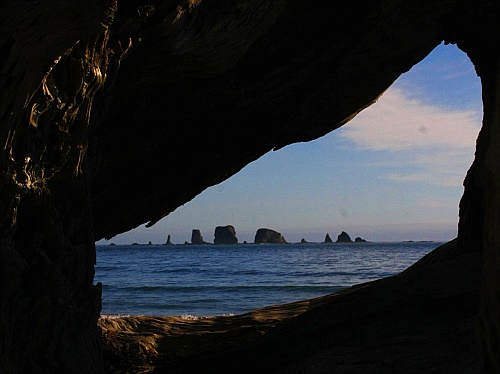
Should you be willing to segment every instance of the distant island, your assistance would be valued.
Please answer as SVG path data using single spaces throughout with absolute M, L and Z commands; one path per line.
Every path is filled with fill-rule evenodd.
M 281 233 L 278 232 L 270 229 L 264 228 L 259 228 L 256 233 L 254 241 L 254 244 L 286 244 L 287 242 Z
M 236 236 L 236 231 L 233 225 L 228 225 L 226 226 L 220 226 L 216 227 L 214 235 L 214 245 L 227 245 L 238 244 L 238 240 Z
M 214 239 L 213 243 L 205 241 L 200 229 L 192 229 L 191 238 L 190 242 L 186 241 L 182 244 L 174 244 L 170 233 L 167 236 L 166 242 L 162 245 L 166 246 L 183 245 L 223 245 L 246 244 L 250 244 L 246 241 L 240 244 L 236 235 L 236 230 L 233 225 L 228 225 L 224 226 L 216 226 L 214 233 Z M 269 228 L 259 228 L 255 234 L 253 244 L 290 244 L 280 232 Z M 369 242 L 361 237 L 356 237 L 353 241 L 348 233 L 342 230 L 335 242 L 331 238 L 329 233 L 326 233 L 325 238 L 323 242 L 311 242 L 303 238 L 300 240 L 300 244 L 325 243 L 323 244 L 344 243 L 365 243 Z M 140 244 L 136 242 L 130 244 L 136 246 L 149 245 L 154 245 L 150 240 L 147 244 Z M 115 243 L 110 243 L 109 246 L 115 246 Z M 410 239 L 408 242 L 413 242 Z M 419 241 L 423 242 L 427 241 Z
M 334 243 L 353 243 L 353 242 L 349 234 L 344 231 L 342 231 L 338 236 L 336 242 Z M 330 236 L 328 232 L 325 237 L 324 243 L 328 244 L 333 243 L 333 241 Z M 360 237 L 356 237 L 354 241 L 354 243 L 361 243 L 367 242 L 366 240 Z

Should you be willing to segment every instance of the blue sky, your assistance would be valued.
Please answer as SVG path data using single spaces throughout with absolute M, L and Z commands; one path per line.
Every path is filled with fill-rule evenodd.
M 456 237 L 458 218 L 458 204 L 463 192 L 463 179 L 473 159 L 475 143 L 481 124 L 482 110 L 480 82 L 468 57 L 455 46 L 441 44 L 427 58 L 403 75 L 373 104 L 340 129 L 314 141 L 290 145 L 278 151 L 266 154 L 223 183 L 208 189 L 150 228 L 142 226 L 98 244 L 118 243 L 164 243 L 169 233 L 174 243 L 190 242 L 192 228 L 200 229 L 205 240 L 212 243 L 215 226 L 232 224 L 240 241 L 253 242 L 256 229 L 263 227 L 281 232 L 290 243 L 304 238 L 309 241 L 323 241 L 327 231 L 334 240 L 341 231 L 373 241 L 428 240 L 445 241 Z

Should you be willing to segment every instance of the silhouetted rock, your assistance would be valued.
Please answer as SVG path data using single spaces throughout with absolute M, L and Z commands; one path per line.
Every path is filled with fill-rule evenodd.
M 204 244 L 208 244 L 203 240 L 203 236 L 201 235 L 201 231 L 198 229 L 193 229 L 192 231 L 191 242 L 192 244 L 197 245 Z
M 287 243 L 285 239 L 282 235 L 282 234 L 273 230 L 264 228 L 261 228 L 257 230 L 254 241 L 255 244 L 262 244 L 266 243 L 271 244 L 282 244 Z
M 304 0 L 286 2 L 250 1 L 221 2 L 211 1 L 42 1 L 8 0 L 0 4 L 0 139 L 2 144 L 0 190 L 0 272 L 3 281 L 0 296 L 0 369 L 11 373 L 104 372 L 100 330 L 95 324 L 101 309 L 101 285 L 94 285 L 95 240 L 108 239 L 147 222 L 151 225 L 210 186 L 219 183 L 273 148 L 283 148 L 288 144 L 316 139 L 339 127 L 378 99 L 396 78 L 427 56 L 441 42 L 456 44 L 469 56 L 483 85 L 484 115 L 473 166 L 465 179 L 459 214 L 458 239 L 461 254 L 484 251 L 487 259 L 498 258 L 498 224 L 500 171 L 498 73 L 499 9 L 496 1 L 344 1 L 342 11 L 329 12 Z M 455 356 L 420 371 L 421 359 L 438 356 L 451 349 L 428 349 L 436 334 L 402 344 L 392 316 L 405 315 L 413 302 L 427 295 L 431 304 L 416 309 L 441 316 L 455 309 L 445 300 L 438 302 L 427 286 L 415 298 L 407 292 L 402 293 L 405 309 L 392 312 L 382 309 L 369 318 L 352 316 L 351 307 L 341 308 L 357 325 L 347 326 L 332 312 L 310 324 L 323 333 L 334 322 L 350 334 L 349 341 L 362 339 L 355 350 L 333 336 L 319 335 L 317 344 L 303 351 L 304 342 L 315 340 L 305 329 L 307 324 L 292 317 L 293 325 L 279 329 L 295 332 L 296 345 L 285 335 L 286 350 L 278 350 L 273 338 L 258 326 L 250 332 L 263 331 L 266 342 L 248 356 L 241 355 L 238 337 L 238 358 L 248 372 L 262 372 L 246 365 L 272 361 L 272 367 L 294 372 L 274 358 L 299 360 L 332 354 L 331 368 L 339 361 L 358 364 L 340 372 L 380 372 L 381 363 L 391 372 L 466 371 L 463 353 L 474 349 L 453 349 Z M 498 324 L 498 267 L 485 260 L 480 332 L 486 368 L 497 369 L 500 344 Z M 359 327 L 385 316 L 396 347 L 389 346 Z M 205 344 L 212 350 L 199 356 L 190 352 L 182 361 L 203 367 L 197 358 L 206 357 L 223 344 L 215 340 Z M 385 356 L 362 357 L 365 347 L 384 347 Z M 360 311 L 372 310 L 387 296 L 378 295 Z M 400 347 L 427 348 L 410 359 Z M 434 276 L 447 274 L 432 270 L 429 285 L 442 288 Z M 315 367 L 315 362 L 302 361 L 296 372 Z M 228 354 L 212 357 L 211 362 L 227 363 Z M 178 345 L 163 343 L 175 356 Z M 473 279 L 457 272 L 454 281 Z M 408 318 L 409 326 L 421 326 L 419 320 Z M 129 364 L 129 356 L 111 361 Z M 398 331 L 412 337 L 414 328 Z M 335 357 L 339 349 L 351 354 Z M 456 341 L 457 335 L 439 341 Z M 432 330 L 442 323 L 435 319 Z M 328 346 L 335 340 L 342 345 Z
M 324 243 L 333 243 L 333 242 L 328 232 L 325 237 Z
M 350 237 L 346 232 L 342 231 L 341 234 L 339 234 L 336 242 L 339 243 L 352 243 L 352 241 Z
M 230 225 L 226 225 L 228 226 L 217 226 L 215 230 L 214 237 L 214 245 L 231 244 L 237 244 L 238 240 L 236 236 L 236 232 L 234 227 Z
M 306 238 L 302 238 L 300 242 L 301 243 L 303 244 L 308 243 L 305 239 Z
M 366 240 L 360 237 L 356 237 L 354 241 L 354 242 L 358 243 L 363 242 L 367 242 Z
M 167 238 L 167 240 L 165 244 L 166 245 L 173 245 L 173 243 L 171 241 L 171 235 L 169 234 Z

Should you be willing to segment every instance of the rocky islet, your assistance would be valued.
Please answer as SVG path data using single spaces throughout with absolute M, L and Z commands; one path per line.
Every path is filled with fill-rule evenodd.
M 255 234 L 253 244 L 289 244 L 281 233 L 269 228 L 258 228 Z M 236 236 L 236 228 L 232 225 L 225 226 L 216 226 L 214 233 L 214 245 L 226 245 L 239 244 L 238 238 Z M 184 245 L 207 245 L 212 243 L 205 242 L 200 229 L 192 229 L 191 242 L 184 242 Z M 360 237 L 356 237 L 354 242 L 344 230 L 338 236 L 335 243 L 365 243 L 368 241 Z M 328 244 L 334 243 L 329 234 L 327 232 L 323 243 Z M 173 245 L 170 234 L 168 234 L 166 245 Z M 300 241 L 301 244 L 314 243 L 302 238 Z M 248 244 L 246 240 L 242 244 Z

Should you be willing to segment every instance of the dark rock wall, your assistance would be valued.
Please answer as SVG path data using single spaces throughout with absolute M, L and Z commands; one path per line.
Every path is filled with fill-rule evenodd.
M 475 159 L 464 180 L 464 194 L 460 202 L 460 215 L 458 239 L 460 252 L 483 252 L 484 264 L 481 294 L 481 316 L 479 326 L 479 331 L 486 373 L 500 373 L 500 213 L 500 64 L 500 52 L 497 47 L 500 42 L 500 5 L 497 1 L 478 4 L 454 19 L 454 23 L 448 29 L 449 34 L 448 38 L 466 52 L 474 65 L 477 73 L 481 80 L 483 108 L 483 123 L 476 145 Z
M 2 173 L 0 177 L 0 278 L 0 373 L 30 372 L 51 373 L 59 372 L 94 373 L 102 372 L 101 336 L 95 322 L 101 311 L 101 286 L 93 285 L 95 250 L 86 151 L 88 147 L 88 129 L 97 114 L 92 109 L 93 102 L 105 79 L 110 57 L 107 44 L 114 5 L 112 1 L 34 2 L 8 1 L 0 4 L 0 136 L 2 147 L 0 158 Z
M 467 198 L 475 202 L 481 203 L 479 212 L 475 209 L 466 213 L 470 214 L 465 217 L 466 222 L 474 219 L 470 215 L 475 214 L 478 220 L 473 223 L 474 232 L 479 231 L 478 241 L 474 243 L 468 241 L 466 249 L 470 249 L 473 245 L 483 251 L 484 258 L 483 283 L 481 298 L 481 317 L 480 328 L 487 373 L 500 373 L 500 266 L 500 170 L 499 166 L 500 154 L 500 58 L 497 54 L 495 63 L 489 70 L 480 73 L 483 89 L 484 114 L 483 127 L 478 140 L 478 145 L 485 141 L 483 152 L 477 152 L 473 167 L 477 167 L 478 160 L 482 157 L 486 158 L 482 166 L 475 170 L 477 176 L 481 176 L 473 182 L 466 181 L 482 193 L 476 196 L 465 195 L 461 206 L 467 204 Z M 467 235 L 466 239 L 472 239 L 467 227 L 463 221 L 460 229 Z
M 351 1 L 332 11 L 331 2 L 243 0 L 224 2 L 213 0 L 165 1 L 114 0 L 13 0 L 0 2 L 0 233 L 0 372 L 99 372 L 102 368 L 99 332 L 95 324 L 100 310 L 100 287 L 93 285 L 95 254 L 94 240 L 113 236 L 144 223 L 152 224 L 209 186 L 219 183 L 268 151 L 295 142 L 312 140 L 339 127 L 372 103 L 399 76 L 421 60 L 443 40 L 458 44 L 471 58 L 483 83 L 484 119 L 473 166 L 468 173 L 460 207 L 459 242 L 464 251 L 483 251 L 487 257 L 483 296 L 483 340 L 487 367 L 498 371 L 499 297 L 498 265 L 500 241 L 498 189 L 499 112 L 498 33 L 500 15 L 497 2 L 487 0 Z

